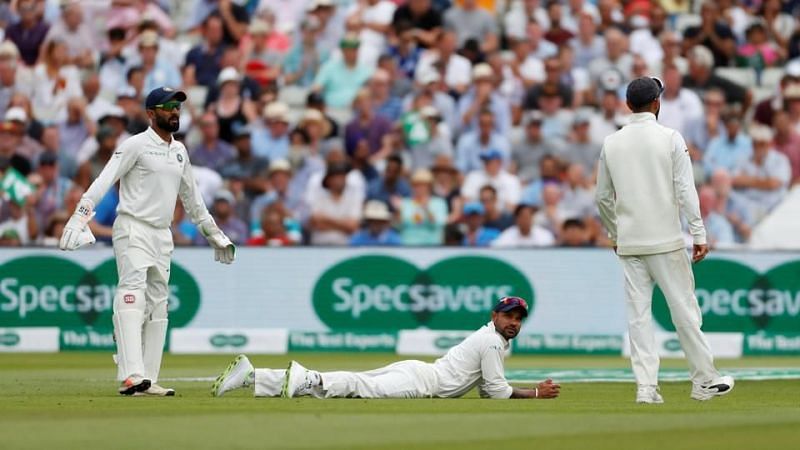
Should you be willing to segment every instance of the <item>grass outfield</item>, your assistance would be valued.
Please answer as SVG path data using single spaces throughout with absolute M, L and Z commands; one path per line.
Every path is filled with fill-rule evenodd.
M 376 400 L 344 399 L 253 399 L 250 392 L 240 391 L 218 399 L 209 396 L 210 383 L 185 381 L 161 384 L 177 388 L 176 398 L 125 398 L 115 395 L 114 370 L 109 354 L 89 353 L 65 353 L 42 355 L 0 354 L 0 449 L 268 449 L 529 449 L 714 449 L 797 449 L 800 425 L 800 381 L 739 381 L 732 395 L 701 403 L 689 399 L 689 383 L 663 383 L 664 406 L 635 405 L 632 383 L 578 383 L 563 385 L 561 398 L 553 401 L 535 400 L 494 401 L 477 399 L 474 392 L 464 399 Z M 555 357 L 513 356 L 507 362 L 507 368 L 606 368 L 627 367 L 627 360 L 615 357 Z M 209 377 L 221 372 L 232 356 L 165 356 L 162 378 Z M 395 360 L 398 356 L 386 354 L 302 354 L 293 356 L 315 369 L 371 369 Z M 752 358 L 719 362 L 720 367 L 800 367 L 800 358 Z M 251 359 L 259 367 L 284 367 L 291 356 L 256 356 Z M 662 367 L 685 368 L 684 361 L 664 361 Z

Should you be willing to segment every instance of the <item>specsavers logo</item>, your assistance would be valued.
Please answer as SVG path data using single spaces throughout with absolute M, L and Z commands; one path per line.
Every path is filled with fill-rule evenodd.
M 230 347 L 239 348 L 245 346 L 248 342 L 248 338 L 243 334 L 214 334 L 209 340 L 210 344 L 214 347 L 220 348 L 221 347 Z
M 491 309 L 500 297 L 512 295 L 526 298 L 533 313 L 534 291 L 526 277 L 514 267 L 501 260 L 479 256 L 467 256 L 444 259 L 423 270 L 404 260 L 388 256 L 370 255 L 348 259 L 328 269 L 318 280 L 313 291 L 313 305 L 318 316 L 330 329 L 368 329 L 397 330 L 424 327 L 441 330 L 457 330 L 477 328 L 488 320 Z
M 20 335 L 12 331 L 7 331 L 0 334 L 0 346 L 9 347 L 13 347 L 19 344 L 20 340 L 21 340 Z
M 742 263 L 719 259 L 711 259 L 694 266 L 696 282 L 695 291 L 703 317 L 703 330 L 711 332 L 750 332 L 767 331 L 777 333 L 800 332 L 800 261 L 792 261 L 773 268 L 762 275 Z M 658 288 L 654 294 L 654 314 L 658 322 L 665 330 L 674 331 L 663 293 Z
M 0 327 L 43 326 L 76 327 L 91 325 L 107 326 L 111 324 L 112 306 L 118 277 L 114 260 L 110 259 L 90 270 L 68 259 L 48 256 L 33 256 L 13 259 L 0 266 Z M 171 268 L 169 306 L 171 327 L 182 327 L 189 323 L 198 311 L 200 303 L 200 290 L 192 275 L 173 262 Z

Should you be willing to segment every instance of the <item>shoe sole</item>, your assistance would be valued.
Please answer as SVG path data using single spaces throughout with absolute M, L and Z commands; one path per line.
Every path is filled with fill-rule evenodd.
M 158 394 L 151 394 L 145 391 L 132 393 L 132 397 L 133 396 L 160 397 L 174 397 L 175 395 L 175 391 L 171 389 L 166 392 L 166 393 L 162 395 Z
M 663 400 L 659 401 L 652 401 L 636 400 L 636 403 L 639 404 L 663 404 L 664 402 Z
M 118 392 L 122 395 L 131 396 L 136 393 L 145 391 L 149 389 L 151 385 L 151 380 L 145 378 L 142 382 L 136 385 L 128 387 L 128 388 Z
M 220 397 L 224 395 L 224 393 L 220 394 L 219 389 L 221 388 L 222 384 L 225 379 L 231 372 L 245 357 L 245 355 L 238 355 L 226 368 L 215 380 L 212 386 L 211 394 L 216 397 Z
M 291 369 L 293 365 L 293 361 L 292 360 L 286 370 L 286 372 L 283 381 L 281 391 L 281 398 L 290 398 L 292 397 L 288 395 L 288 387 L 289 381 L 291 374 Z

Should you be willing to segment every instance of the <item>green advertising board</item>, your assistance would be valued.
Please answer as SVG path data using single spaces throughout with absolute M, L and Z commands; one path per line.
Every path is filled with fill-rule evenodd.
M 534 291 L 527 277 L 512 265 L 499 259 L 481 256 L 460 256 L 443 259 L 427 268 L 420 268 L 406 260 L 390 256 L 366 255 L 347 259 L 327 269 L 317 281 L 313 291 L 313 306 L 319 319 L 332 330 L 384 330 L 389 331 L 424 327 L 437 330 L 477 329 L 486 322 L 492 308 L 499 298 L 512 295 L 527 299 L 532 313 L 535 306 Z
M 22 327 L 53 326 L 68 328 L 92 326 L 107 327 L 111 326 L 112 305 L 118 278 L 115 261 L 109 258 L 91 270 L 69 259 L 51 256 L 27 256 L 9 260 L 0 266 L 0 327 Z M 200 308 L 201 296 L 198 284 L 189 272 L 173 262 L 171 268 L 169 306 L 170 327 L 184 327 L 192 320 Z

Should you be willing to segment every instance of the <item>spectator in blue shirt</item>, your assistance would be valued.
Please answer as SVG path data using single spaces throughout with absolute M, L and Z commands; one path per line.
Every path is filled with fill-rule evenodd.
M 409 79 L 414 79 L 415 71 L 421 55 L 424 50 L 417 45 L 413 24 L 409 21 L 404 20 L 397 23 L 395 27 L 395 32 L 398 40 L 397 45 L 390 46 L 387 53 L 395 60 L 400 71 Z
M 506 137 L 512 128 L 511 109 L 510 102 L 496 90 L 494 83 L 496 76 L 491 66 L 483 62 L 475 66 L 472 72 L 473 87 L 460 98 L 458 104 L 458 113 L 461 123 L 462 131 L 470 131 L 479 127 L 479 114 L 485 110 L 490 110 L 494 118 L 494 131 Z
M 271 161 L 282 159 L 287 159 L 290 145 L 289 136 L 289 109 L 287 105 L 281 102 L 273 102 L 264 107 L 264 120 L 266 127 L 257 127 L 253 129 L 251 136 L 251 143 L 253 152 L 256 156 L 267 159 Z
M 379 200 L 371 200 L 366 203 L 363 216 L 367 225 L 359 231 L 351 238 L 350 246 L 397 246 L 402 244 L 401 239 L 397 232 L 390 227 L 390 223 L 392 216 L 386 204 Z
M 384 69 L 377 69 L 374 73 L 369 83 L 369 91 L 376 115 L 381 116 L 390 121 L 395 122 L 399 119 L 403 112 L 403 106 L 400 98 L 392 95 L 391 90 L 391 77 Z
M 727 112 L 723 117 L 725 128 L 725 132 L 713 139 L 709 144 L 706 150 L 703 161 L 705 170 L 707 177 L 717 169 L 724 169 L 730 173 L 734 172 L 740 164 L 748 160 L 751 156 L 753 152 L 752 147 L 752 142 L 749 136 L 741 132 L 741 119 L 733 112 Z
M 506 163 L 510 160 L 510 144 L 506 135 L 496 132 L 494 125 L 496 120 L 491 110 L 485 109 L 480 112 L 478 119 L 478 126 L 477 130 L 465 133 L 462 135 L 457 144 L 456 155 L 456 166 L 462 173 L 466 173 L 476 170 L 482 170 L 483 164 L 480 155 L 486 153 L 491 150 L 496 150 L 503 154 L 503 158 Z
M 195 77 L 198 84 L 211 88 L 216 84 L 217 78 L 221 69 L 220 61 L 224 50 L 224 27 L 222 18 L 218 13 L 214 13 L 204 18 L 202 30 L 204 41 L 190 50 L 186 57 L 185 65 L 194 67 Z
M 402 198 L 411 197 L 411 189 L 410 185 L 404 176 L 403 159 L 398 155 L 391 155 L 387 160 L 383 175 L 370 183 L 367 192 L 367 198 L 372 199 L 379 200 L 388 204 L 393 211 L 397 208 Z
M 484 220 L 485 210 L 483 206 L 480 202 L 470 202 L 465 205 L 463 210 L 466 226 L 463 243 L 464 246 L 481 247 L 487 247 L 495 239 L 500 235 L 500 231 L 494 228 L 489 228 L 484 226 Z
M 182 86 L 182 80 L 181 75 L 174 62 L 158 57 L 159 44 L 158 43 L 159 36 L 155 31 L 149 30 L 141 34 L 139 41 L 139 51 L 145 76 L 143 91 L 149 92 L 158 87 L 165 86 L 176 88 Z

